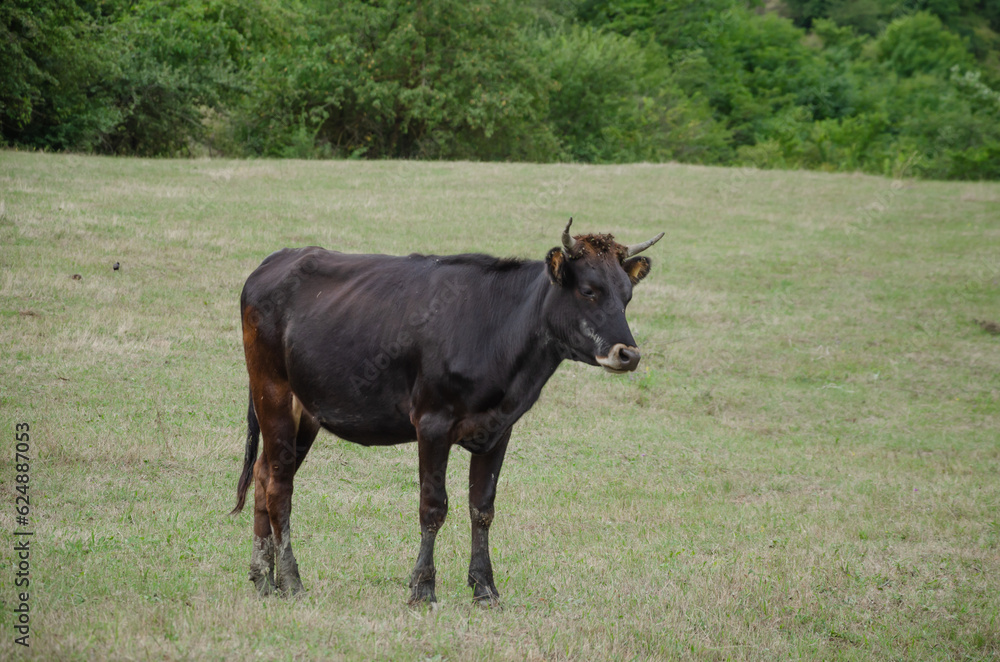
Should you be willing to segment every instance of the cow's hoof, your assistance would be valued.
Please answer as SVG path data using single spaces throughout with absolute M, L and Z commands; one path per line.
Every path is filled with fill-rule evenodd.
M 473 602 L 478 606 L 487 609 L 492 609 L 501 610 L 502 606 L 498 591 L 493 587 L 483 587 L 477 584 L 474 588 Z
M 408 601 L 409 606 L 414 607 L 422 605 L 428 605 L 436 609 L 437 603 L 434 586 L 433 584 L 418 584 L 412 587 L 411 595 Z
M 276 586 L 277 591 L 282 598 L 292 598 L 301 594 L 305 591 L 302 582 L 297 576 L 287 581 L 281 582 Z
M 473 598 L 473 603 L 480 608 L 486 610 L 491 610 L 501 611 L 503 610 L 503 606 L 499 598 L 494 596 L 494 597 Z
M 267 597 L 273 594 L 275 590 L 275 587 L 272 579 L 267 575 L 261 575 L 255 576 L 252 572 L 250 579 L 253 582 L 259 597 Z
M 275 591 L 274 573 L 273 568 L 262 567 L 258 564 L 251 564 L 251 568 L 249 574 L 249 579 L 254 585 L 259 596 L 264 597 L 272 595 Z

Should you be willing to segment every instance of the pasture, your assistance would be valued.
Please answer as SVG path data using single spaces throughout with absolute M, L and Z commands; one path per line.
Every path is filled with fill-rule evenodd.
M 1000 320 L 1000 184 L 893 181 L 869 176 L 664 165 L 607 166 L 339 161 L 135 160 L 4 152 L 0 154 L 0 396 L 2 407 L 0 659 L 392 659 L 989 660 L 1000 655 L 1000 339 L 991 331 Z M 322 433 L 296 479 L 292 523 L 306 593 L 298 600 L 257 599 L 248 580 L 252 512 L 229 518 L 243 453 L 247 381 L 239 332 L 238 297 L 244 278 L 275 248 L 315 244 L 348 252 L 484 252 L 542 259 L 572 215 L 576 232 L 610 232 L 626 244 L 667 232 L 649 253 L 654 270 L 637 288 L 627 315 L 644 357 L 637 372 L 624 377 L 565 362 L 514 432 L 499 485 L 491 548 L 503 610 L 477 609 L 466 586 L 470 527 L 465 503 L 468 454 L 456 448 L 449 466 L 450 515 L 436 543 L 439 609 L 407 608 L 408 580 L 419 542 L 416 446 L 364 449 Z M 30 423 L 31 647 L 14 645 L 15 425 Z

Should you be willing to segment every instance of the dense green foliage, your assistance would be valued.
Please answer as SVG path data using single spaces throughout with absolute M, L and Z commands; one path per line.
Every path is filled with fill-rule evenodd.
M 258 84 L 257 95 L 249 95 L 236 120 L 242 143 L 257 154 L 309 156 L 316 149 L 339 154 L 376 157 L 431 157 L 549 159 L 556 145 L 543 124 L 549 81 L 530 57 L 528 38 L 517 27 L 529 19 L 515 2 L 481 3 L 447 0 L 417 4 L 392 0 L 379 4 L 329 2 L 303 8 L 296 38 L 274 49 L 272 57 L 260 60 L 249 78 Z
M 0 123 L 3 144 L 27 148 L 152 155 L 215 153 L 242 156 L 408 158 L 604 162 L 663 161 L 842 170 L 941 178 L 999 178 L 1000 171 L 1000 4 L 995 0 L 916 1 L 902 4 L 885 0 L 786 0 L 770 12 L 747 0 L 590 0 L 583 3 L 443 0 L 362 2 L 239 0 L 106 1 L 14 0 L 0 5 Z

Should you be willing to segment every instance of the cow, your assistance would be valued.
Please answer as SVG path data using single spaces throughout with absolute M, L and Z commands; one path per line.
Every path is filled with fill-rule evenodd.
M 638 255 L 664 235 L 630 246 L 621 245 L 609 234 L 570 235 L 571 218 L 562 234 L 561 246 L 550 249 L 543 261 L 497 258 L 482 254 L 393 256 L 346 254 L 314 247 L 281 250 L 269 255 L 247 279 L 241 295 L 242 332 L 249 386 L 245 456 L 232 515 L 242 511 L 250 483 L 254 484 L 254 532 L 249 575 L 259 594 L 295 595 L 303 588 L 291 543 L 290 518 L 294 478 L 321 427 L 347 441 L 369 446 L 418 442 L 420 547 L 410 581 L 410 604 L 435 603 L 434 543 L 448 512 L 445 476 L 450 450 L 455 444 L 470 452 L 469 507 L 471 522 L 471 558 L 467 577 L 476 604 L 499 605 L 488 544 L 496 487 L 513 425 L 533 406 L 548 379 L 566 358 L 620 373 L 636 370 L 641 356 L 624 315 L 635 285 L 650 272 L 650 259 Z M 264 449 L 257 455 L 260 435 Z

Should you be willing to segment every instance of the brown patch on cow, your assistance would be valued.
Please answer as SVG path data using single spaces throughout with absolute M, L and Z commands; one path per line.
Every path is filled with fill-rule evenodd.
M 242 322 L 243 338 L 244 348 L 248 348 L 254 344 L 256 340 L 257 332 L 256 322 L 260 319 L 256 309 L 251 306 L 247 306 L 243 311 Z
M 300 400 L 292 392 L 292 416 L 294 420 L 295 430 L 296 437 L 299 431 L 302 413 L 304 408 Z
M 589 255 L 600 257 L 611 256 L 615 258 L 618 262 L 624 261 L 627 256 L 628 248 L 616 242 L 613 235 L 609 234 L 587 234 L 574 237 L 578 242 L 574 253 L 571 257 L 575 259 Z
M 242 324 L 244 332 L 244 339 L 246 340 L 246 334 L 248 329 L 252 329 L 256 332 L 256 326 L 259 320 L 260 316 L 255 307 L 251 306 L 246 306 L 242 312 Z
M 647 276 L 651 268 L 651 263 L 646 257 L 633 257 L 623 262 L 623 267 L 631 282 L 634 285 Z
M 561 248 L 552 248 L 546 256 L 546 268 L 551 282 L 558 285 L 562 284 L 565 271 L 565 264 L 566 256 Z
M 257 328 L 256 324 L 259 320 L 259 313 L 252 306 L 247 306 L 243 311 L 242 327 L 243 335 L 243 343 L 247 365 L 250 366 L 256 364 L 257 340 Z

